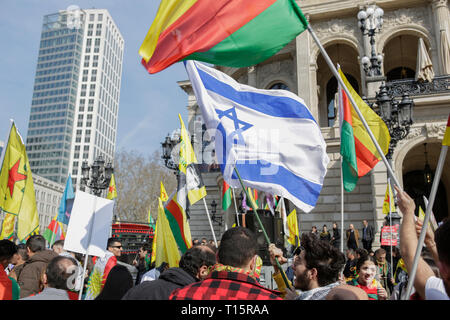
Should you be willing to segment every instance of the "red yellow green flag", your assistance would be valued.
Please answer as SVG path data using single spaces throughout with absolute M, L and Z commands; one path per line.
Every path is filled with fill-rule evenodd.
M 344 189 L 348 192 L 352 191 L 355 187 L 358 179 L 365 175 L 377 164 L 381 157 L 357 113 L 351 103 L 344 90 L 340 87 L 340 103 L 341 137 L 341 144 L 340 153 L 343 160 L 342 169 Z M 390 136 L 388 128 L 383 121 L 362 99 L 351 86 L 340 68 L 339 73 L 345 85 L 356 103 L 384 154 L 387 154 L 390 142 Z
M 21 242 L 31 235 L 39 231 L 39 221 L 36 203 L 34 185 L 31 171 L 24 143 L 16 128 L 14 123 L 12 123 L 11 129 L 0 173 L 0 208 L 6 212 L 17 216 L 17 236 Z
M 226 182 L 224 179 L 223 183 L 222 194 L 222 208 L 225 212 L 230 207 L 232 198 L 231 188 L 230 187 Z
M 152 245 L 152 257 L 151 262 L 155 261 L 155 265 L 158 266 L 163 262 L 168 263 L 170 267 L 178 267 L 179 262 L 180 258 L 180 254 L 166 214 L 161 198 L 158 198 L 159 203 L 158 208 L 158 215 L 157 219 L 156 226 L 154 241 L 154 245 Z
M 150 73 L 156 73 L 181 60 L 199 60 L 213 64 L 234 67 L 244 67 L 257 64 L 272 56 L 306 29 L 308 22 L 294 0 L 263 0 L 253 1 L 231 0 L 162 0 L 154 20 L 138 52 L 142 57 L 142 63 Z

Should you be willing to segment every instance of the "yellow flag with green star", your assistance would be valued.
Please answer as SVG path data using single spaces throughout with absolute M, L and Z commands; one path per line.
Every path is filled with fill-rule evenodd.
M 39 231 L 39 221 L 36 203 L 34 186 L 30 167 L 25 146 L 21 137 L 18 132 L 14 123 L 12 123 L 11 129 L 0 173 L 0 208 L 6 212 L 17 216 L 17 235 L 20 241 L 27 239 L 30 235 L 35 234 Z

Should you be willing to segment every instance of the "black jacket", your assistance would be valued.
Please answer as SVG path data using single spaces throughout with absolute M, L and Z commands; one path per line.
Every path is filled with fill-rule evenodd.
M 199 280 L 197 280 L 181 268 L 175 267 L 163 272 L 157 280 L 151 281 L 145 281 L 130 289 L 121 300 L 168 300 L 173 290 L 180 288 Z

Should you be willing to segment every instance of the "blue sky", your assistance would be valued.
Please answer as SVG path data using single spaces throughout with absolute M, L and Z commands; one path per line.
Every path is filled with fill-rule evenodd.
M 21 135 L 26 139 L 40 39 L 41 29 L 44 15 L 54 13 L 71 5 L 76 5 L 83 9 L 96 8 L 107 9 L 123 35 L 125 43 L 119 111 L 116 151 L 123 149 L 133 151 L 137 151 L 145 155 L 150 155 L 156 150 L 160 150 L 160 144 L 166 135 L 179 127 L 178 112 L 182 115 L 184 122 L 187 123 L 187 94 L 178 86 L 177 81 L 186 80 L 187 75 L 182 63 L 178 63 L 156 74 L 150 75 L 141 64 L 138 50 L 156 14 L 160 1 L 155 0 L 15 0 L 0 0 L 0 128 L 0 140 L 6 141 L 10 127 L 10 119 L 14 119 Z

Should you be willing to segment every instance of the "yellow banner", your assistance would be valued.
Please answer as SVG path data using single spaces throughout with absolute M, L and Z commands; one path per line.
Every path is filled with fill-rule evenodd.
M 34 184 L 25 146 L 13 122 L 11 129 L 0 174 L 0 208 L 8 213 L 17 215 L 18 219 L 18 230 L 17 235 L 20 241 L 24 240 L 33 233 L 39 232 L 39 221 L 36 203 Z
M 14 234 L 14 230 L 15 222 L 16 215 L 6 213 L 3 221 L 2 226 L 0 237 L 0 240 L 4 239 L 11 240 L 12 240 Z
M 391 189 L 389 184 L 388 184 L 386 189 L 385 196 L 383 204 L 383 214 L 389 214 L 390 210 L 389 209 L 389 202 L 391 205 L 391 212 L 395 212 L 395 202 L 394 200 L 392 188 Z

